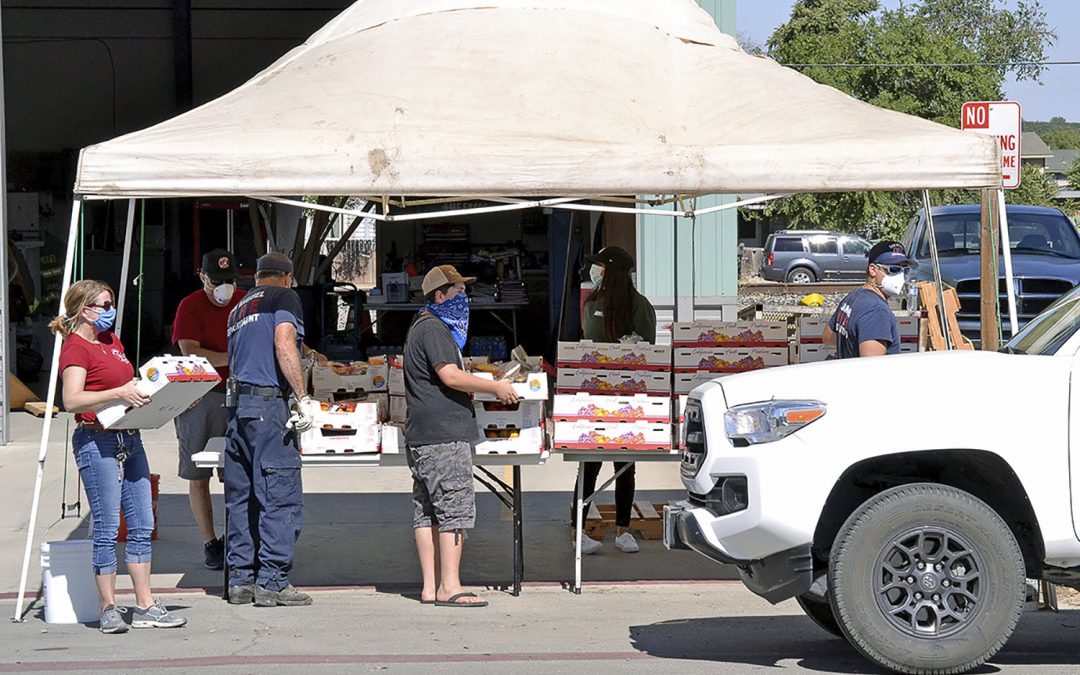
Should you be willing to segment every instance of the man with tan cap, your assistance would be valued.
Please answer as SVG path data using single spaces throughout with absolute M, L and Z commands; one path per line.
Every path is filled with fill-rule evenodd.
M 423 577 L 422 602 L 441 606 L 464 607 L 486 607 L 487 602 L 462 588 L 459 572 L 465 530 L 473 528 L 475 519 L 475 499 L 472 474 L 472 446 L 479 437 L 470 394 L 476 392 L 493 393 L 503 404 L 517 403 L 517 397 L 510 382 L 486 380 L 467 373 L 464 369 L 461 351 L 466 342 L 469 322 L 469 300 L 464 288 L 476 278 L 462 276 L 452 265 L 442 265 L 431 269 L 423 279 L 422 288 L 427 303 L 410 328 L 404 350 L 404 368 L 407 408 L 406 435 L 408 463 L 413 477 L 414 531 Z

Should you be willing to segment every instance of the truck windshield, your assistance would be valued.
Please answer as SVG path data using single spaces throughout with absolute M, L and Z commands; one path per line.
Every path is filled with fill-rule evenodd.
M 1057 301 L 1029 323 L 1008 343 L 1003 351 L 1018 353 L 1041 355 L 1054 355 L 1071 338 L 1080 326 L 1080 286 Z M 1008 320 L 1003 316 L 1002 321 Z
M 1018 253 L 1075 259 L 1080 259 L 1080 242 L 1076 229 L 1068 219 L 1060 215 L 1044 214 L 1015 214 L 1009 213 L 1010 247 L 1014 253 Z M 936 215 L 934 219 L 938 253 L 943 256 L 978 254 L 980 243 L 980 213 L 973 212 Z M 926 258 L 930 256 L 928 229 L 923 229 L 916 256 Z

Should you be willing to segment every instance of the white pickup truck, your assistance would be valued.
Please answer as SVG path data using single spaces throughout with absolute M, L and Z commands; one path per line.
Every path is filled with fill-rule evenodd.
M 885 668 L 904 673 L 960 673 L 988 660 L 1010 637 L 1024 608 L 1027 577 L 1078 586 L 1080 577 L 1080 287 L 1033 319 L 1001 352 L 938 352 L 824 362 L 733 375 L 696 388 L 687 402 L 681 473 L 690 498 L 665 510 L 665 541 L 670 548 L 690 548 L 719 562 L 737 565 L 745 586 L 773 604 L 793 597 L 818 625 L 846 639 L 867 658 Z

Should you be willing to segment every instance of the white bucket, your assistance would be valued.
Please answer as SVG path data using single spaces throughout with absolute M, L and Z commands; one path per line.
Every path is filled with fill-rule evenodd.
M 91 623 L 100 619 L 101 605 L 92 566 L 92 541 L 88 540 L 43 542 L 40 546 L 45 604 L 45 622 L 51 624 Z

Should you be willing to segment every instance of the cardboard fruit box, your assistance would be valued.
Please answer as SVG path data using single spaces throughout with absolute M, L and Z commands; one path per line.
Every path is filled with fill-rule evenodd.
M 700 320 L 691 322 L 677 322 L 672 324 L 672 338 L 674 347 L 701 347 L 716 346 L 739 347 L 786 347 L 788 342 L 787 322 L 754 321 L 739 321 L 731 322 Z
M 563 450 L 658 451 L 672 449 L 672 427 L 670 423 L 635 422 L 631 423 L 605 423 L 576 421 L 578 422 L 556 422 L 554 426 L 553 448 Z
M 140 378 L 136 386 L 144 394 L 151 398 L 147 405 L 136 408 L 121 402 L 108 405 L 96 411 L 98 421 L 107 429 L 157 429 L 172 420 L 218 384 L 222 379 L 204 357 L 159 356 L 149 359 L 139 370 Z
M 482 431 L 486 429 L 521 429 L 541 426 L 543 419 L 544 403 L 540 401 L 529 401 L 521 400 L 517 404 L 507 405 L 498 402 L 484 401 L 474 401 L 474 409 L 478 428 Z
M 481 438 L 474 448 L 474 454 L 480 455 L 495 454 L 499 455 L 520 454 L 541 454 L 546 451 L 546 441 L 543 428 L 538 426 L 515 430 L 488 430 Z M 502 434 L 497 436 L 491 437 L 487 434 Z
M 547 374 L 543 372 L 522 372 L 512 377 L 513 387 L 520 400 L 537 401 L 547 400 L 549 395 Z M 498 401 L 493 395 L 484 393 L 477 393 L 473 395 L 474 401 Z M 475 376 L 494 379 L 491 373 L 477 372 Z
M 704 371 L 695 371 L 691 372 L 683 372 L 675 373 L 674 378 L 674 394 L 678 396 L 688 394 L 695 388 L 705 383 L 710 382 L 724 376 L 724 374 L 720 373 Z
M 554 399 L 552 416 L 555 421 L 567 422 L 578 421 L 609 422 L 629 422 L 642 421 L 663 423 L 670 420 L 671 412 L 671 399 L 666 396 L 650 396 L 641 394 L 630 396 L 608 396 L 583 393 L 575 394 L 557 394 Z
M 365 427 L 379 424 L 381 420 L 379 403 L 375 401 L 341 401 L 339 402 L 314 402 L 315 409 L 310 411 L 314 421 L 314 425 L 318 427 L 349 429 Z
M 301 434 L 300 439 L 301 454 L 313 455 L 332 454 L 371 454 L 379 452 L 381 440 L 381 425 L 376 423 L 358 428 L 349 427 L 321 426 L 316 426 Z
M 388 387 L 389 369 L 385 356 L 371 358 L 366 362 L 337 363 L 315 364 L 312 370 L 312 389 L 319 392 L 333 392 L 340 391 L 353 392 L 360 391 L 365 392 L 386 391 Z
M 395 423 L 381 425 L 381 441 L 380 452 L 383 454 L 400 454 L 405 452 L 405 439 L 403 426 Z
M 600 343 L 584 340 L 579 342 L 558 342 L 557 364 L 559 368 L 646 370 L 666 371 L 670 368 L 671 358 L 671 346 L 642 343 L 631 344 L 611 343 Z
M 404 424 L 406 422 L 407 410 L 406 400 L 404 396 L 399 396 L 393 395 L 389 397 L 389 420 L 394 423 Z
M 558 372 L 558 382 L 557 391 L 561 394 L 572 394 L 580 392 L 595 394 L 622 395 L 647 394 L 670 396 L 671 388 L 671 374 L 666 372 L 662 373 L 650 371 L 616 370 L 595 370 L 560 368 Z
M 676 372 L 706 371 L 715 372 L 740 372 L 765 368 L 787 365 L 789 360 L 789 354 L 787 346 L 780 348 L 765 348 L 761 347 L 741 348 L 715 347 L 696 347 L 688 348 L 680 347 L 675 349 L 674 365 Z

